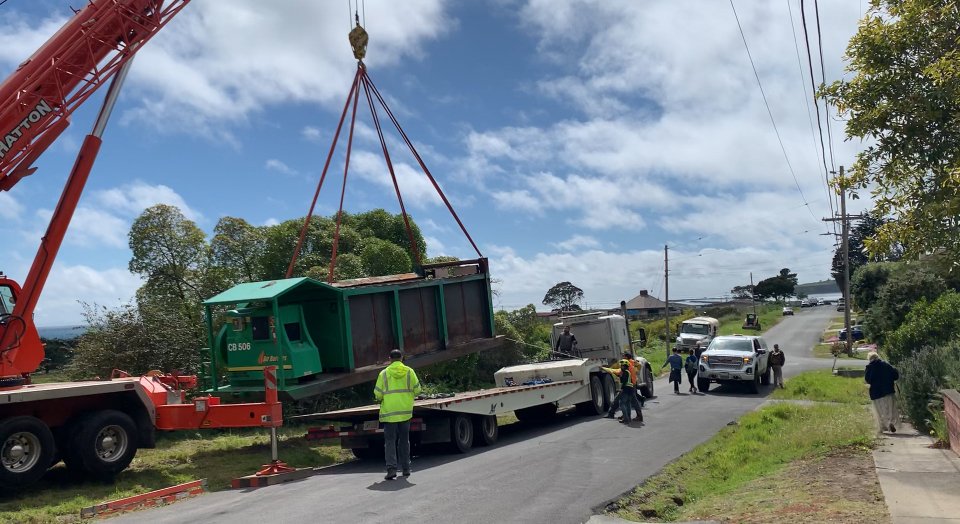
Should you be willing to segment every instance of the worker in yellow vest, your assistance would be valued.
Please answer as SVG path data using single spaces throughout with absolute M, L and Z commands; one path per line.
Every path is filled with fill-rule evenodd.
M 374 390 L 375 399 L 380 403 L 379 421 L 383 424 L 385 441 L 385 455 L 387 471 L 385 480 L 393 480 L 397 477 L 398 461 L 404 477 L 409 477 L 411 464 L 409 436 L 414 400 L 421 391 L 421 386 L 415 371 L 402 363 L 403 354 L 398 348 L 390 352 L 391 364 L 380 372 Z

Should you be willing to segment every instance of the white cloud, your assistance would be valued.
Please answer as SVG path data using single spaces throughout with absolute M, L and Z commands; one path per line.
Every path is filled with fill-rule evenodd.
M 276 218 L 272 217 L 266 219 L 263 224 L 265 226 L 272 226 L 280 224 L 280 220 Z
M 540 308 L 539 299 L 548 289 L 559 281 L 569 281 L 584 290 L 584 303 L 592 307 L 616 307 L 621 300 L 628 300 L 644 289 L 663 299 L 663 250 L 647 249 L 616 252 L 592 249 L 574 251 L 538 252 L 529 256 L 521 256 L 514 249 L 503 246 L 492 246 L 485 249 L 491 254 L 491 271 L 500 281 L 498 285 L 499 293 L 496 306 L 511 309 L 524 306 L 532 301 Z M 822 263 L 823 254 L 814 250 L 783 252 L 750 248 L 731 249 L 705 249 L 698 252 L 677 250 L 670 252 L 670 295 L 672 299 L 717 298 L 727 295 L 734 285 L 748 283 L 751 270 L 757 280 L 775 275 L 780 268 L 787 267 L 798 273 L 801 281 L 815 281 L 829 277 L 829 267 Z
M 342 5 L 323 2 L 236 0 L 229 2 L 192 2 L 138 56 L 138 62 L 131 72 L 131 84 L 143 94 L 140 108 L 127 116 L 157 126 L 173 126 L 201 131 L 217 130 L 220 122 L 244 123 L 253 114 L 268 106 L 285 102 L 315 102 L 334 107 L 342 104 L 356 67 L 346 36 L 346 14 Z M 445 34 L 453 25 L 440 0 L 412 0 L 407 2 L 373 1 L 367 10 L 366 22 L 372 34 L 366 61 L 372 68 L 395 64 L 401 59 L 422 56 L 422 43 Z
M 416 168 L 405 162 L 398 162 L 396 158 L 391 158 L 398 185 L 404 200 L 405 205 L 420 208 L 426 208 L 430 206 L 442 205 L 442 201 L 430 181 L 418 166 Z M 369 182 L 378 185 L 390 193 L 394 192 L 393 182 L 382 154 L 353 150 L 350 167 L 352 173 Z
M 0 218 L 10 221 L 16 221 L 20 219 L 24 210 L 23 206 L 7 192 L 5 191 L 0 192 Z
M 133 275 L 125 268 L 109 268 L 100 270 L 82 265 L 68 265 L 58 264 L 52 272 L 36 308 L 36 323 L 41 326 L 56 326 L 81 324 L 83 320 L 78 302 L 115 307 L 132 299 L 136 291 L 143 283 L 140 278 Z
M 557 246 L 559 250 L 568 251 L 578 251 L 584 248 L 596 248 L 600 247 L 600 243 L 596 238 L 583 235 L 573 235 L 573 236 L 563 241 Z
M 203 214 L 189 206 L 180 194 L 171 188 L 162 184 L 151 185 L 141 181 L 135 182 L 107 190 L 92 192 L 94 205 L 124 216 L 132 218 L 138 215 L 147 208 L 156 204 L 165 204 L 175 206 L 183 213 L 185 217 L 196 222 L 204 220 Z
M 268 159 L 265 163 L 265 169 L 274 171 L 288 175 L 294 175 L 298 173 L 297 171 L 291 168 L 286 164 L 280 160 L 276 159 Z
M 322 134 L 320 129 L 316 127 L 310 126 L 306 126 L 301 130 L 301 134 L 305 140 L 313 142 L 317 142 L 321 140 Z

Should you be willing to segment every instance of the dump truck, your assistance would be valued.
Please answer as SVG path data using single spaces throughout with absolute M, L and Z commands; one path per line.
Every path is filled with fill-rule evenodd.
M 456 452 L 465 453 L 476 445 L 486 446 L 495 443 L 498 437 L 497 415 L 512 413 L 521 421 L 535 422 L 552 416 L 562 409 L 573 407 L 579 414 L 595 416 L 605 413 L 615 399 L 617 386 L 611 375 L 599 369 L 619 359 L 623 352 L 629 350 L 625 318 L 619 315 L 586 315 L 562 319 L 559 326 L 569 325 L 577 337 L 583 358 L 562 358 L 501 368 L 493 376 L 495 387 L 416 400 L 411 425 L 411 446 L 441 444 Z M 307 431 L 307 439 L 338 443 L 361 460 L 383 455 L 383 429 L 379 421 L 379 405 L 372 405 L 292 417 L 299 422 L 319 422 Z M 651 395 L 653 378 L 649 363 L 641 357 L 637 362 L 642 368 L 641 379 L 648 385 Z

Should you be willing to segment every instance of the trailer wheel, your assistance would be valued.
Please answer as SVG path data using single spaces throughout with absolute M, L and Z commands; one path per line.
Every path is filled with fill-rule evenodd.
M 460 453 L 467 453 L 472 447 L 474 438 L 473 429 L 473 422 L 469 416 L 464 414 L 457 414 L 451 421 L 451 440 L 450 444 L 453 451 Z
M 709 391 L 710 383 L 710 379 L 705 379 L 697 378 L 697 389 L 699 393 L 705 393 Z
M 597 416 L 605 413 L 604 406 L 607 403 L 604 395 L 604 388 L 600 377 L 593 374 L 590 378 L 590 388 L 591 400 L 576 404 L 577 413 L 586 416 Z
M 499 430 L 498 429 L 497 417 L 494 415 L 482 415 L 474 417 L 474 445 L 489 446 L 495 444 L 498 439 Z
M 603 411 L 608 411 L 613 404 L 616 398 L 616 386 L 612 376 L 605 373 L 602 378 L 604 389 L 604 402 Z
M 640 393 L 646 398 L 654 398 L 654 379 L 651 367 L 649 365 L 645 365 L 643 373 L 644 373 L 644 385 L 640 387 Z
M 55 445 L 53 435 L 44 422 L 32 416 L 17 416 L 0 423 L 0 442 L 2 446 L 0 457 L 2 464 L 0 468 L 0 485 L 6 488 L 18 488 L 33 483 L 43 475 L 52 463 Z
M 101 477 L 110 477 L 124 470 L 131 462 L 138 449 L 136 427 L 132 419 L 125 413 L 114 410 L 105 410 L 86 415 L 76 424 L 69 448 L 64 458 L 70 468 L 78 468 L 91 475 Z

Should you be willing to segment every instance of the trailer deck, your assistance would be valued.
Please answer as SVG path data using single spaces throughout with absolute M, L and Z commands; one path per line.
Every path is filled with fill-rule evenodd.
M 502 387 L 459 393 L 450 397 L 418 400 L 414 402 L 414 415 L 444 411 L 482 415 L 493 415 L 535 405 L 555 402 L 578 390 L 583 386 L 583 382 L 579 380 L 564 381 L 522 386 Z M 302 421 L 315 420 L 348 422 L 377 416 L 380 408 L 378 404 L 327 412 L 288 417 L 292 421 Z

